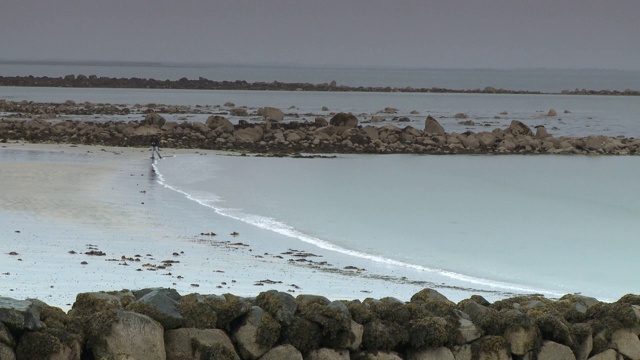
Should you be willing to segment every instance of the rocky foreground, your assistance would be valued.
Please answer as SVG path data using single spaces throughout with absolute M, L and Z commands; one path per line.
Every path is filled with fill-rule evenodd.
M 324 360 L 365 359 L 369 360 L 488 359 L 537 359 L 544 360 L 579 359 L 640 359 L 640 295 L 626 295 L 614 303 L 603 303 L 593 298 L 577 295 L 567 295 L 554 301 L 536 295 L 517 297 L 490 303 L 480 296 L 474 296 L 455 304 L 433 289 L 423 289 L 406 302 L 393 298 L 335 301 L 316 295 L 300 295 L 295 298 L 287 292 L 266 291 L 253 298 L 244 298 L 229 294 L 220 295 L 180 294 L 174 290 L 162 288 L 79 294 L 69 313 L 36 300 L 17 300 L 0 297 L 0 359 L 151 359 L 211 359 L 248 360 L 305 359 Z
M 532 129 L 520 121 L 513 120 L 507 128 L 481 132 L 447 133 L 441 124 L 431 116 L 427 117 L 423 130 L 408 125 L 403 128 L 390 124 L 382 126 L 367 125 L 363 126 L 355 115 L 343 113 L 333 114 L 331 118 L 317 117 L 312 121 L 283 121 L 284 115 L 280 109 L 266 107 L 259 110 L 262 121 L 239 120 L 236 125 L 223 116 L 211 115 L 204 122 L 168 121 L 152 109 L 147 109 L 143 119 L 126 121 L 60 120 L 58 116 L 102 114 L 127 115 L 132 110 L 123 106 L 66 103 L 62 104 L 34 105 L 27 102 L 19 103 L 0 101 L 0 111 L 13 115 L 0 120 L 0 141 L 17 141 L 115 146 L 149 146 L 151 136 L 159 137 L 161 147 L 172 148 L 191 148 L 248 152 L 278 155 L 306 153 L 360 153 L 383 154 L 399 153 L 422 154 L 572 154 L 595 155 L 640 155 L 640 139 L 597 135 L 584 137 L 553 137 L 543 125 Z

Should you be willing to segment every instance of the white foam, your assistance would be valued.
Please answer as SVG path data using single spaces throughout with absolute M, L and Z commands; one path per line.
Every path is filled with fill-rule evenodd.
M 218 214 L 236 220 L 304 242 L 325 250 L 331 251 L 366 260 L 389 265 L 412 269 L 418 271 L 433 273 L 452 279 L 497 290 L 527 293 L 539 293 L 552 296 L 562 296 L 563 294 L 546 290 L 532 288 L 524 286 L 474 277 L 445 270 L 408 263 L 341 247 L 329 242 L 303 233 L 288 225 L 272 218 L 244 213 L 237 209 L 232 209 L 215 206 L 223 200 L 219 196 L 208 194 L 207 198 L 197 196 L 168 184 L 157 168 L 157 163 L 153 163 L 153 168 L 158 178 L 157 182 L 163 187 L 184 195 L 189 200 L 194 201 L 203 206 L 210 208 Z

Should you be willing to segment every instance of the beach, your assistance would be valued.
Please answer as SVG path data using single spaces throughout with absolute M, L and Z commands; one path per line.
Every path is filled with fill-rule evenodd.
M 351 276 L 358 271 L 339 268 L 321 270 L 309 265 L 293 265 L 284 258 L 305 259 L 281 254 L 291 250 L 291 242 L 269 247 L 272 253 L 265 254 L 260 232 L 250 225 L 216 216 L 207 216 L 208 221 L 195 228 L 174 224 L 172 218 L 189 209 L 175 208 L 181 194 L 165 191 L 156 183 L 151 170 L 148 149 L 45 144 L 5 143 L 0 148 L 0 186 L 3 190 L 0 196 L 3 245 L 0 279 L 7 291 L 4 295 L 19 299 L 36 298 L 68 310 L 79 292 L 164 287 L 173 288 L 182 293 L 232 293 L 249 297 L 268 288 L 295 293 L 321 293 L 336 299 L 394 296 L 403 299 L 418 291 L 423 286 L 379 279 Z M 163 153 L 167 156 L 204 151 L 166 149 Z M 157 199 L 168 195 L 169 199 L 160 204 Z M 304 252 L 304 244 L 292 249 Z M 464 293 L 451 288 L 449 294 Z M 216 236 L 200 235 L 215 232 Z M 88 255 L 92 252 L 105 255 Z

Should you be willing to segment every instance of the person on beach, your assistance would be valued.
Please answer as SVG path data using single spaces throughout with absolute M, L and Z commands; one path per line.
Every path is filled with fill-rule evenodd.
M 151 152 L 152 150 L 151 159 L 154 160 L 155 160 L 155 156 L 157 153 L 158 158 L 162 159 L 162 157 L 159 152 L 159 141 L 158 137 L 154 136 L 151 139 Z

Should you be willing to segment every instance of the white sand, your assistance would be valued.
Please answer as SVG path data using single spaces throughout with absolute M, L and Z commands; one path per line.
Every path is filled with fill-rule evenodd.
M 158 287 L 173 287 L 181 293 L 232 293 L 243 296 L 252 296 L 269 289 L 299 293 L 314 293 L 337 299 L 395 296 L 405 301 L 422 287 L 359 277 L 344 276 L 290 264 L 269 254 L 254 254 L 252 242 L 260 248 L 260 234 L 250 227 L 221 217 L 205 216 L 200 229 L 170 222 L 173 214 L 183 211 L 179 195 L 155 185 L 150 170 L 149 149 L 8 143 L 0 145 L 0 239 L 2 246 L 0 257 L 0 295 L 19 299 L 36 298 L 68 310 L 80 292 Z M 164 269 L 148 270 L 161 264 L 163 260 L 180 261 Z M 221 235 L 214 238 L 193 235 L 214 230 Z M 104 252 L 106 256 L 91 256 L 84 253 L 94 249 Z M 275 280 L 276 284 L 255 285 L 257 280 Z M 250 246 L 233 246 L 223 241 L 241 242 Z M 238 238 L 228 235 L 237 230 L 242 234 Z M 138 254 L 140 261 L 131 261 Z M 190 149 L 176 152 L 195 152 Z M 470 294 L 459 294 L 458 299 Z M 447 295 L 456 294 L 452 289 Z

